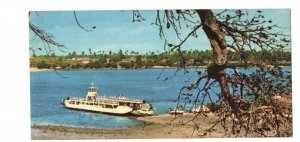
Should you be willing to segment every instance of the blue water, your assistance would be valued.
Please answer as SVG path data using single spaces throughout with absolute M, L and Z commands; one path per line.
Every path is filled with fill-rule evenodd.
M 145 100 L 151 103 L 156 109 L 156 114 L 162 114 L 167 112 L 168 108 L 172 108 L 176 106 L 176 102 L 175 101 L 181 87 L 186 84 L 191 84 L 191 82 L 185 82 L 190 78 L 191 74 L 184 75 L 183 71 L 178 72 L 176 76 L 164 82 L 165 77 L 172 77 L 175 72 L 174 68 L 166 70 L 161 73 L 162 69 L 149 69 L 147 70 L 113 70 L 91 71 L 60 71 L 59 73 L 68 78 L 62 78 L 54 72 L 30 72 L 31 98 L 31 118 L 32 124 L 41 124 L 64 125 L 94 127 L 127 127 L 142 124 L 133 117 L 115 116 L 71 110 L 64 108 L 60 103 L 63 98 L 70 97 L 84 97 L 86 92 L 87 87 L 89 87 L 92 81 L 97 88 L 98 86 L 98 94 L 108 96 L 125 96 L 130 98 L 141 99 Z M 160 80 L 156 78 L 161 74 Z
M 184 86 L 189 85 L 198 78 L 195 72 L 193 75 L 194 69 L 188 69 L 189 73 L 184 73 L 183 69 L 174 76 L 176 69 L 169 69 L 162 71 L 162 69 L 144 69 L 140 70 L 107 70 L 85 71 L 59 71 L 60 74 L 68 78 L 64 78 L 58 75 L 54 72 L 30 72 L 31 108 L 31 124 L 57 125 L 87 127 L 108 127 L 112 128 L 117 127 L 127 127 L 143 124 L 134 117 L 122 116 L 116 116 L 104 114 L 86 112 L 66 109 L 60 104 L 62 99 L 69 97 L 84 97 L 87 89 L 90 85 L 92 81 L 98 89 L 98 95 L 113 96 L 125 96 L 130 98 L 141 99 L 151 103 L 156 109 L 156 114 L 162 114 L 167 113 L 168 108 L 174 108 L 177 104 L 175 100 L 177 99 L 180 89 Z M 205 69 L 197 69 L 197 71 L 204 72 Z M 216 96 L 212 96 L 212 100 L 217 100 Z M 213 92 L 219 92 L 220 90 L 216 88 Z M 209 102 L 208 98 L 205 102 Z

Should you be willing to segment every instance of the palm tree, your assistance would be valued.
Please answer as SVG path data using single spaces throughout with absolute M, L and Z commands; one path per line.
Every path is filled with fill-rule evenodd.
M 92 51 L 90 47 L 89 50 L 90 56 L 92 53 Z

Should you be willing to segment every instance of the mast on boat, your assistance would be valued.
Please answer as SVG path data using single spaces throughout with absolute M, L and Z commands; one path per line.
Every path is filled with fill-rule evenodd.
M 98 88 L 94 87 L 93 82 L 91 82 L 91 87 L 89 87 L 87 92 L 86 99 L 87 100 L 95 100 L 97 96 L 97 89 Z

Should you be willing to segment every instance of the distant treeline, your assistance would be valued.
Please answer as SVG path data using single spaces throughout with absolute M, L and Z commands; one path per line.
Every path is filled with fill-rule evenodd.
M 153 52 L 149 52 L 145 54 L 140 54 L 136 52 L 131 51 L 131 52 L 121 50 L 117 53 L 110 52 L 106 54 L 104 51 L 100 52 L 93 52 L 90 51 L 87 55 L 84 51 L 79 54 L 74 51 L 65 56 L 58 56 L 53 53 L 49 55 L 43 55 L 37 56 L 34 53 L 30 59 L 30 67 L 46 68 L 69 69 L 76 69 L 119 68 L 150 68 L 154 66 L 166 66 L 170 67 L 187 66 L 205 66 L 212 62 L 212 50 L 198 51 L 199 50 L 187 51 L 163 52 L 164 53 Z M 277 65 L 291 65 L 291 52 L 280 49 L 274 50 L 263 50 L 255 51 L 257 50 L 250 51 L 248 50 L 243 52 L 242 56 L 231 51 L 228 52 L 228 64 L 236 66 L 242 66 L 245 60 L 250 64 L 254 64 Z

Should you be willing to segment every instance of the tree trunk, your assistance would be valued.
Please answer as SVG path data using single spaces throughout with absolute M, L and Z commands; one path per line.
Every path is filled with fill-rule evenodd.
M 213 51 L 213 64 L 209 65 L 207 69 L 207 74 L 209 78 L 212 78 L 218 80 L 219 84 L 220 84 L 221 90 L 223 96 L 227 101 L 231 107 L 231 108 L 234 107 L 234 102 L 233 104 L 232 99 L 227 83 L 226 72 L 225 68 L 225 64 L 227 60 L 227 48 L 226 50 L 227 45 L 224 34 L 221 32 L 219 24 L 218 24 L 216 19 L 211 10 L 196 10 L 201 20 L 202 25 L 203 29 L 209 40 Z

